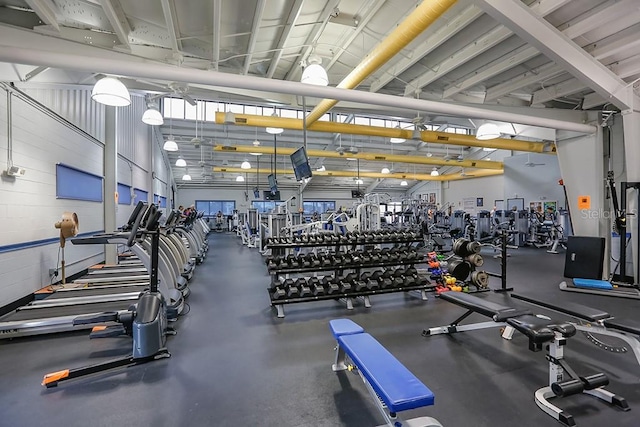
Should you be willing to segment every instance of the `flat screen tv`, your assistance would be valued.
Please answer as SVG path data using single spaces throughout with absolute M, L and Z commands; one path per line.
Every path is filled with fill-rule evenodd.
M 297 181 L 312 177 L 312 172 L 309 163 L 305 148 L 301 147 L 293 153 L 290 157 L 292 165 L 294 170 L 295 176 Z
M 258 187 L 255 187 L 253 191 L 254 195 L 255 200 L 260 198 L 260 193 Z
M 267 178 L 268 178 L 268 183 L 271 193 L 274 194 L 278 191 L 276 179 L 274 174 L 269 174 Z
M 263 192 L 264 200 L 280 201 L 281 200 L 280 193 L 281 192 L 277 191 L 275 193 L 271 191 L 265 191 Z
M 352 198 L 356 198 L 355 199 L 359 198 L 363 198 L 364 196 L 364 192 L 360 190 L 353 190 L 351 191 L 352 195 Z

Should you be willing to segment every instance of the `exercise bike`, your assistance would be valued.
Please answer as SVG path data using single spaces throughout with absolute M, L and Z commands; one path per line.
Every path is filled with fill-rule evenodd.
M 43 379 L 42 385 L 48 388 L 56 387 L 60 382 L 120 367 L 140 364 L 171 356 L 165 345 L 167 334 L 174 332 L 167 326 L 167 309 L 165 299 L 158 290 L 158 260 L 160 231 L 159 226 L 159 221 L 161 214 L 154 205 L 150 205 L 146 211 L 139 214 L 132 228 L 128 243 L 129 247 L 138 239 L 144 239 L 145 235 L 150 234 L 152 238 L 151 255 L 150 289 L 141 293 L 137 304 L 124 313 L 110 312 L 103 313 L 97 316 L 81 317 L 74 319 L 74 324 L 83 324 L 113 322 L 121 324 L 125 332 L 133 338 L 132 353 L 127 356 L 97 364 L 84 367 L 68 369 L 46 374 Z

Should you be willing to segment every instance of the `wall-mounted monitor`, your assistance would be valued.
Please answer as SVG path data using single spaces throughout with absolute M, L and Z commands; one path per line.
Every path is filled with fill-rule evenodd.
M 363 198 L 364 196 L 364 192 L 360 190 L 351 190 L 352 198 L 356 199 Z
M 263 194 L 265 200 L 269 200 L 280 201 L 281 199 L 280 192 L 278 191 L 274 192 L 270 191 L 264 191 Z
M 267 178 L 268 179 L 268 183 L 271 193 L 274 194 L 278 191 L 277 184 L 277 182 L 274 174 L 269 174 Z
M 309 163 L 305 148 L 301 147 L 293 153 L 290 157 L 292 165 L 294 170 L 295 176 L 297 181 L 312 177 L 312 172 Z
M 256 187 L 253 189 L 254 197 L 255 199 L 259 199 L 260 197 L 260 193 L 258 187 Z

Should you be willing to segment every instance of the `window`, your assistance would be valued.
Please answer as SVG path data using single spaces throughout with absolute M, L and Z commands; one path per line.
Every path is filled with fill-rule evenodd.
M 276 202 L 274 201 L 252 201 L 252 207 L 258 210 L 259 213 L 268 213 L 276 209 Z
M 216 216 L 219 211 L 226 215 L 232 215 L 235 208 L 235 201 L 225 200 L 196 200 L 195 206 L 197 211 L 203 211 L 205 216 Z
M 171 98 L 163 98 L 163 109 L 164 117 L 166 118 L 185 119 L 185 102 L 183 99 Z
M 335 211 L 335 201 L 303 201 L 303 205 L 304 215 L 311 215 L 314 213 L 322 214 L 328 211 Z

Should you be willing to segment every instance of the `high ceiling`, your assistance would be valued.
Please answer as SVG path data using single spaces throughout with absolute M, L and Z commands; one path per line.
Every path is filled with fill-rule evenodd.
M 378 54 L 377 48 L 396 35 L 405 36 L 416 30 L 409 23 L 422 2 L 402 0 L 189 0 L 0 0 L 0 45 L 71 54 L 132 63 L 169 64 L 184 69 L 187 94 L 197 100 L 265 107 L 264 116 L 281 109 L 302 109 L 303 97 L 271 90 L 269 80 L 300 82 L 302 66 L 312 53 L 319 56 L 328 73 L 330 86 L 345 87 L 344 79 Z M 361 75 L 358 91 L 471 106 L 493 111 L 505 137 L 533 141 L 554 141 L 554 132 L 497 118 L 505 111 L 580 123 L 584 110 L 626 109 L 640 73 L 640 3 L 636 0 L 479 0 L 456 2 L 421 28 L 411 41 L 399 37 L 382 54 L 388 56 L 377 70 Z M 256 138 L 264 146 L 273 148 L 273 138 L 260 126 L 226 125 L 205 120 L 198 134 L 204 141 L 199 145 L 191 143 L 196 127 L 194 120 L 174 119 L 158 129 L 165 140 L 171 132 L 178 140 L 180 152 L 168 154 L 173 164 L 179 155 L 187 160 L 193 181 L 187 185 L 235 185 L 236 172 L 220 172 L 212 168 L 238 167 L 245 158 L 254 165 L 256 158 L 246 154 L 212 151 L 212 145 L 251 145 Z M 474 144 L 446 146 L 435 141 L 413 140 L 391 145 L 387 136 L 308 131 L 306 135 L 307 149 L 334 152 L 340 147 L 356 147 L 359 152 L 409 155 L 421 159 L 452 159 L 451 166 L 438 166 L 442 173 L 460 173 L 455 157 L 501 160 L 508 151 L 489 152 Z M 464 113 L 445 113 L 431 109 L 398 108 L 353 102 L 339 102 L 331 111 L 331 120 L 355 124 L 359 117 L 384 118 L 413 124 L 440 131 L 455 127 L 472 135 L 483 121 Z M 91 85 L 105 70 L 86 71 L 88 66 L 70 63 L 67 70 L 20 64 L 0 70 L 2 79 L 36 83 Z M 190 80 L 188 71 L 193 69 L 266 78 L 265 90 L 212 86 Z M 165 93 L 180 94 L 167 88 L 174 78 L 143 78 L 138 75 L 119 73 L 128 88 L 152 96 Z M 360 172 L 378 172 L 385 166 L 403 174 L 429 174 L 434 165 L 364 160 L 359 161 Z M 312 158 L 311 165 L 337 171 L 358 169 L 357 163 L 344 158 Z M 279 147 L 299 148 L 305 138 L 303 131 L 287 129 L 276 138 Z M 353 186 L 353 177 L 314 177 L 308 187 Z M 398 188 L 400 179 L 364 178 L 364 188 Z M 278 169 L 289 169 L 288 156 L 277 156 Z M 310 111 L 321 99 L 310 96 L 304 99 Z M 263 155 L 260 167 L 271 167 L 271 156 Z M 178 184 L 185 169 L 173 167 Z M 473 167 L 464 171 L 473 176 Z

